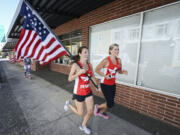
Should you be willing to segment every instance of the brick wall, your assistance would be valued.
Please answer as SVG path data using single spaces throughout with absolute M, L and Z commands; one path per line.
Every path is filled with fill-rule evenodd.
M 61 72 L 59 73 L 69 74 L 70 70 L 70 66 L 64 65 L 60 64 L 62 65 L 58 64 L 54 64 L 53 62 L 50 66 L 50 68 L 52 71 Z
M 33 61 L 31 65 L 31 69 L 34 71 L 37 71 L 37 61 Z
M 175 126 L 176 126 L 180 127 L 180 99 L 173 97 L 145 90 L 128 86 L 117 84 L 116 89 L 117 89 L 115 98 L 115 102 L 122 105 L 141 113 L 152 117 L 159 120 L 164 121 Z M 96 95 L 103 97 L 102 93 L 95 91 L 94 87 L 92 85 L 93 89 L 93 93 Z
M 180 99 L 173 97 L 149 91 L 128 86 L 117 84 L 117 91 L 115 99 L 115 102 L 137 111 L 144 114 L 163 121 L 172 124 L 172 125 L 180 127 Z M 54 30 L 57 35 L 59 35 L 73 31 L 78 29 L 82 29 L 82 41 L 83 45 L 88 45 L 89 33 L 89 26 L 90 26 L 115 19 L 143 11 L 160 6 L 173 2 L 175 2 L 175 0 L 117 0 L 109 4 L 103 6 L 82 16 L 78 19 L 74 19 L 62 25 L 61 25 Z M 68 74 L 70 67 L 52 64 L 51 66 L 52 70 L 61 72 L 62 73 Z M 103 97 L 102 94 L 98 93 L 93 90 L 96 95 Z
M 180 127 L 180 99 L 162 94 L 157 94 L 159 93 L 152 92 L 145 90 L 122 85 L 117 85 L 117 94 L 115 100 L 117 103 L 121 103 L 121 104 L 139 112 L 150 116 L 160 120 L 165 121 L 169 123 Z

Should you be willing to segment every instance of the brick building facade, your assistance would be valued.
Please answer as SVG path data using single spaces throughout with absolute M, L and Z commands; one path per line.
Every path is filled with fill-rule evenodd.
M 115 99 L 115 102 L 122 105 L 132 109 L 141 113 L 152 117 L 176 126 L 180 127 L 180 100 L 179 98 L 160 93 L 147 90 L 140 88 L 128 86 L 120 84 L 117 84 L 117 91 Z M 54 31 L 57 35 L 61 35 L 75 30 L 82 29 L 82 44 L 89 46 L 89 26 L 95 25 L 101 23 L 108 21 L 126 16 L 154 8 L 165 5 L 176 1 L 174 0 L 135 0 L 137 1 L 131 0 L 117 0 L 109 4 L 103 6 L 84 15 L 77 19 L 74 19 L 54 29 Z M 49 66 L 51 70 L 63 73 L 68 75 L 71 66 L 67 66 L 53 63 Z M 95 91 L 93 92 L 97 95 L 99 94 Z
M 179 96 L 174 96 L 170 94 L 164 94 L 160 92 L 155 90 L 151 90 L 144 88 L 132 85 L 128 85 L 116 83 L 117 90 L 115 98 L 115 102 L 138 112 L 149 116 L 162 121 L 168 123 L 177 127 L 180 127 L 180 100 Z M 138 13 L 142 12 L 176 2 L 176 0 L 117 0 L 112 2 L 90 12 L 86 14 L 61 25 L 57 27 L 54 31 L 58 36 L 77 30 L 82 29 L 82 45 L 90 46 L 89 44 L 90 28 L 91 26 L 109 21 Z M 47 68 L 51 69 L 50 70 L 66 74 L 68 74 L 70 70 L 70 66 L 68 65 L 54 63 L 50 63 Z M 42 68 L 37 62 L 33 62 L 32 69 L 36 71 Z M 102 94 L 98 93 L 93 89 L 94 94 L 102 97 Z

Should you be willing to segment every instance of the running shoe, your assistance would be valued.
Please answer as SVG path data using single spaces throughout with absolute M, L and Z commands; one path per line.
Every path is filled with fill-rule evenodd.
M 91 135 L 91 130 L 85 126 L 81 126 L 78 128 L 82 131 L 84 131 L 84 133 L 89 135 L 90 133 Z
M 102 113 L 97 114 L 105 119 L 109 119 L 110 118 L 104 111 L 103 113 Z

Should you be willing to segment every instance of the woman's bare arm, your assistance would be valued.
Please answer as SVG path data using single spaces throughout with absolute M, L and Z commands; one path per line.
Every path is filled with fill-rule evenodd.
M 87 72 L 83 69 L 81 69 L 76 65 L 78 64 L 74 63 L 71 68 L 68 79 L 68 81 L 72 81 L 76 79 L 75 78 L 79 76 L 79 75 L 84 73 Z
M 106 65 L 107 67 L 108 62 L 107 58 L 106 58 L 102 60 L 97 66 L 95 70 L 95 72 L 101 76 L 107 78 L 105 79 L 110 79 L 109 75 L 105 75 L 105 74 L 101 72 L 101 69 L 105 67 Z

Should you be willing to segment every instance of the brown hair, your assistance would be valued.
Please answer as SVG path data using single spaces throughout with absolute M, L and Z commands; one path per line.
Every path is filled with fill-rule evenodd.
M 85 46 L 81 46 L 78 50 L 78 54 L 74 56 L 73 57 L 73 62 L 72 63 L 79 61 L 80 59 L 79 53 L 82 53 L 83 49 L 89 49 Z
M 109 55 L 112 53 L 110 51 L 114 49 L 112 48 L 116 47 L 114 46 L 119 47 L 119 45 L 115 43 L 113 45 L 112 43 L 109 47 Z

